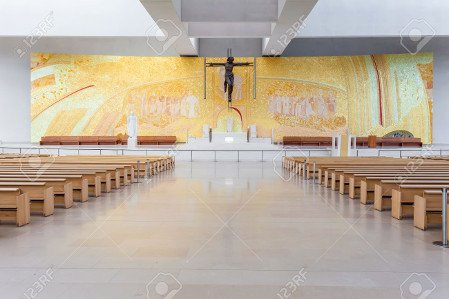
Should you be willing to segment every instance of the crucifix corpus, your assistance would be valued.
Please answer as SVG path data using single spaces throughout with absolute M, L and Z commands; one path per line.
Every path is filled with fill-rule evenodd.
M 232 105 L 232 95 L 234 84 L 234 77 L 233 68 L 237 66 L 254 66 L 254 63 L 249 62 L 237 63 L 234 62 L 234 57 L 232 57 L 232 50 L 228 48 L 227 57 L 227 61 L 224 63 L 205 63 L 205 67 L 224 67 L 225 69 L 224 84 L 224 92 L 227 93 L 228 103 L 228 107 L 229 109 Z M 206 73 L 204 77 L 206 78 Z M 206 98 L 206 93 L 205 96 Z

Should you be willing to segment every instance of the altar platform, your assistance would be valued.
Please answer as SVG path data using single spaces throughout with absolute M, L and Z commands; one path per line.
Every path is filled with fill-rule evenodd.
M 29 143 L 4 143 L 0 144 L 0 153 L 42 154 L 57 155 L 139 155 L 143 156 L 166 155 L 170 155 L 175 156 L 177 161 L 239 161 L 252 161 L 280 163 L 283 156 L 292 156 L 315 157 L 332 156 L 332 149 L 328 147 L 285 147 L 281 145 L 269 143 L 264 140 L 250 140 L 250 142 L 209 142 L 208 138 L 201 138 L 195 142 L 183 143 L 179 143 L 174 146 L 138 146 L 131 148 L 127 146 L 117 145 L 90 146 L 86 145 L 82 146 L 41 146 L 37 144 Z M 434 145 L 430 148 L 426 147 L 421 149 L 413 148 L 359 148 L 351 150 L 351 156 L 373 156 L 406 157 L 436 155 L 449 155 L 449 145 Z
M 217 145 L 221 146 L 227 144 L 238 146 L 246 146 L 249 144 L 259 144 L 272 145 L 272 138 L 259 137 L 249 138 L 248 141 L 248 136 L 246 132 L 213 132 L 210 141 L 208 137 L 189 137 L 187 144 L 191 146 L 201 145 L 199 146 L 208 145 Z

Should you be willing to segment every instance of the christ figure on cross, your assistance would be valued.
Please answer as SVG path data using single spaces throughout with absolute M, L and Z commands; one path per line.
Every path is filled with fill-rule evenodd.
M 223 66 L 225 69 L 224 91 L 226 93 L 227 91 L 228 99 L 228 106 L 231 105 L 232 99 L 232 95 L 234 84 L 234 77 L 233 68 L 236 66 L 250 66 L 254 64 L 246 62 L 244 63 L 234 63 L 234 57 L 231 56 L 227 58 L 227 62 L 225 63 L 208 63 L 207 66 L 212 67 L 219 67 Z

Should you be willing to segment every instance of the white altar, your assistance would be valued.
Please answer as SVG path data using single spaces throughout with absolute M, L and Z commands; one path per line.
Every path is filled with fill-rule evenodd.
M 247 133 L 245 132 L 212 132 L 212 142 L 215 143 L 246 143 L 247 141 Z

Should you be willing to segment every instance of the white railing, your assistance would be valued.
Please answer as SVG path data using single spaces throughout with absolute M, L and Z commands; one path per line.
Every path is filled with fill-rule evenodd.
M 290 156 L 304 156 L 308 157 L 317 156 L 331 156 L 331 149 L 314 149 L 292 148 L 266 149 L 179 149 L 176 147 L 163 147 L 152 148 L 142 147 L 132 148 L 120 147 L 118 148 L 113 146 L 109 147 L 85 147 L 63 146 L 1 146 L 0 148 L 2 153 L 14 153 L 25 154 L 29 153 L 46 154 L 51 153 L 59 156 L 65 153 L 81 155 L 82 153 L 91 152 L 101 155 L 115 153 L 115 155 L 127 155 L 132 154 L 149 156 L 155 153 L 176 156 L 183 154 L 190 156 L 190 161 L 201 160 L 205 159 L 195 159 L 194 154 L 205 153 L 213 153 L 213 161 L 218 162 L 217 153 L 236 153 L 236 162 L 241 162 L 241 153 L 253 153 L 260 156 L 260 162 L 267 162 L 267 152 L 277 157 Z M 227 158 L 223 161 L 229 161 Z

